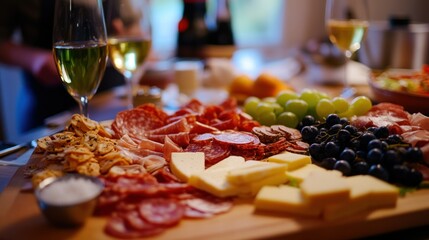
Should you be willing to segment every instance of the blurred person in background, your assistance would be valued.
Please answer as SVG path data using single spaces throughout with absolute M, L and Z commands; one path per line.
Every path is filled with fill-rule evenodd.
M 24 93 L 20 94 L 17 105 L 17 117 L 20 121 L 19 128 L 23 132 L 44 124 L 44 120 L 48 117 L 77 106 L 76 102 L 70 95 L 62 85 L 60 78 L 56 68 L 52 52 L 52 34 L 55 0 L 21 0 L 17 1 L 3 1 L 0 10 L 0 62 L 7 65 L 18 67 L 24 70 Z M 120 85 L 124 83 L 123 77 L 111 67 L 107 67 L 102 81 L 98 90 L 98 92 Z M 18 41 L 15 36 L 16 32 L 19 33 Z

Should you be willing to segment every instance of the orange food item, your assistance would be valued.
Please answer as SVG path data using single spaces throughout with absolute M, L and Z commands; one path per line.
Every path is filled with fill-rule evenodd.
M 253 89 L 254 80 L 249 77 L 250 76 L 244 75 L 240 75 L 236 77 L 235 77 L 231 83 L 229 90 L 231 96 L 236 98 L 239 102 L 243 102 L 248 96 L 252 95 Z
M 266 73 L 261 73 L 254 82 L 252 91 L 252 95 L 260 98 L 271 97 L 276 96 L 280 91 L 285 90 L 293 90 L 293 88 L 287 84 L 285 83 L 280 79 L 270 74 Z

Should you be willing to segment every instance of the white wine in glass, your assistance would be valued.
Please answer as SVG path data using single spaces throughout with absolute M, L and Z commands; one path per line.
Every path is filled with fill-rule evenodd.
M 108 24 L 108 44 L 110 60 L 115 68 L 125 77 L 127 87 L 128 107 L 133 108 L 133 96 L 136 84 L 133 80 L 137 72 L 143 73 L 143 67 L 151 48 L 151 41 L 150 8 L 149 0 L 112 0 L 107 4 L 106 17 Z
M 104 73 L 107 61 L 107 38 L 102 5 L 100 0 L 56 0 L 53 35 L 53 53 L 57 68 L 63 84 L 71 96 L 78 101 L 81 115 L 88 117 L 88 102 L 96 92 Z
M 325 21 L 330 41 L 338 47 L 345 55 L 347 59 L 346 67 L 353 53 L 360 49 L 361 43 L 365 37 L 368 26 L 368 8 L 366 0 L 327 0 L 326 4 Z M 350 97 L 355 94 L 355 90 L 349 86 L 347 78 L 347 71 L 345 71 L 344 83 L 345 87 L 342 94 L 346 97 Z

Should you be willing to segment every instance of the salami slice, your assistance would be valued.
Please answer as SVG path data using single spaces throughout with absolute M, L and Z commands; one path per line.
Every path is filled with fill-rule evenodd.
M 155 129 L 164 126 L 168 115 L 164 112 L 152 104 L 145 104 L 136 108 L 129 110 L 122 111 L 117 114 L 112 124 L 112 128 L 117 136 L 120 137 L 126 134 L 128 134 L 136 136 L 140 136 L 144 135 L 144 131 Z
M 153 236 L 160 233 L 164 231 L 164 229 L 156 226 L 143 230 L 139 230 L 133 229 L 127 226 L 125 221 L 123 218 L 119 217 L 115 216 L 117 217 L 112 217 L 108 220 L 106 225 L 104 229 L 105 233 L 113 237 L 123 239 L 141 238 L 144 237 Z
M 182 218 L 184 214 L 184 206 L 180 204 L 177 200 L 164 198 L 154 198 L 148 199 L 142 201 L 139 206 L 139 212 L 142 218 L 148 222 L 160 226 L 172 226 L 178 224 Z
M 205 161 L 206 167 L 210 166 L 222 160 L 230 155 L 230 146 L 225 144 L 220 144 L 216 142 L 211 142 L 207 144 L 199 144 L 195 143 L 189 144 L 187 148 L 184 150 L 187 152 L 204 152 L 205 154 Z
M 214 139 L 219 142 L 227 144 L 241 145 L 248 144 L 257 144 L 260 142 L 258 137 L 252 134 L 243 132 L 230 131 L 226 131 L 219 134 L 214 135 Z
M 200 134 L 196 136 L 193 139 L 192 137 L 192 142 L 199 143 L 208 143 L 212 141 L 214 136 L 212 133 L 203 133 L 205 134 Z

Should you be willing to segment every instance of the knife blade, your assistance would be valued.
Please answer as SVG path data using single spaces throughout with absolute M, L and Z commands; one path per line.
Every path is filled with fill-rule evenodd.
M 26 164 L 30 158 L 34 150 L 34 148 L 28 148 L 27 150 L 16 158 L 14 159 L 3 160 L 2 158 L 0 161 L 0 165 L 18 166 L 22 166 Z

